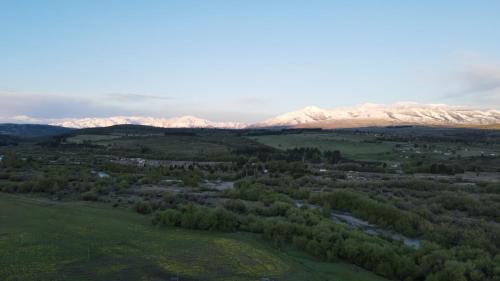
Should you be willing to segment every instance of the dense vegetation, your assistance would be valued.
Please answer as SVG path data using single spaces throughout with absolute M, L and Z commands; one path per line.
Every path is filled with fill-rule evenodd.
M 173 130 L 136 126 L 118 126 L 109 128 L 84 130 L 39 141 L 22 141 L 16 146 L 1 147 L 0 191 L 11 193 L 36 194 L 55 200 L 72 201 L 79 200 L 104 202 L 116 208 L 128 208 L 150 218 L 153 225 L 217 232 L 258 234 L 280 249 L 292 247 L 326 262 L 348 261 L 392 280 L 444 281 L 449 280 L 500 280 L 500 166 L 500 143 L 495 134 L 482 136 L 476 142 L 460 129 L 455 136 L 428 133 L 408 135 L 407 128 L 396 134 L 390 130 L 325 132 L 314 130 L 277 132 L 210 130 Z

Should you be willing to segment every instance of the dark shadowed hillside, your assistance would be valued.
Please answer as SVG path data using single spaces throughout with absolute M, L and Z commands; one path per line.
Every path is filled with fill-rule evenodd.
M 47 125 L 29 124 L 0 124 L 0 135 L 7 135 L 20 137 L 25 138 L 38 137 L 55 135 L 67 133 L 73 130 L 68 128 Z

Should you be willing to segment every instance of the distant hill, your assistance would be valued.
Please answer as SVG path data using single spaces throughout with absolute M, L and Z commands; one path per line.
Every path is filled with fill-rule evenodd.
M 16 137 L 25 138 L 40 137 L 57 135 L 71 132 L 73 129 L 56 126 L 47 125 L 29 124 L 0 124 L 0 135 L 14 136 Z

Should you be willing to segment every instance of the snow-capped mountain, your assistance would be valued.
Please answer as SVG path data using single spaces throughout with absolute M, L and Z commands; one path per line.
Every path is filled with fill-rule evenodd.
M 327 109 L 311 106 L 295 111 L 283 114 L 273 118 L 252 125 L 236 122 L 215 122 L 191 116 L 187 116 L 172 118 L 160 118 L 133 116 L 120 116 L 101 118 L 82 118 L 50 120 L 49 124 L 63 127 L 78 128 L 103 127 L 122 124 L 129 124 L 144 125 L 167 128 L 223 128 L 232 129 L 255 128 L 288 127 L 340 128 L 353 127 L 400 125 L 446 126 L 450 127 L 459 126 L 474 127 L 495 124 L 500 124 L 500 111 L 492 109 L 487 110 L 456 106 L 451 106 L 439 104 L 397 103 L 392 105 L 370 104 L 363 104 L 359 106 L 347 108 Z
M 116 117 L 98 118 L 80 118 L 56 120 L 49 124 L 52 125 L 73 128 L 81 128 L 104 127 L 116 125 L 127 124 L 143 125 L 167 128 L 216 128 L 239 129 L 246 127 L 246 124 L 237 122 L 214 122 L 191 116 L 185 116 L 167 119 L 163 118 L 144 117 L 136 116 L 114 116 Z
M 370 126 L 403 125 L 405 124 L 420 125 L 445 126 L 475 126 L 495 124 L 500 124 L 500 110 L 482 110 L 464 107 L 452 106 L 436 104 L 398 103 L 393 105 L 365 104 L 356 107 L 332 109 L 331 110 L 310 106 L 297 111 L 289 112 L 253 125 L 255 127 L 321 127 L 326 128 L 347 127 Z

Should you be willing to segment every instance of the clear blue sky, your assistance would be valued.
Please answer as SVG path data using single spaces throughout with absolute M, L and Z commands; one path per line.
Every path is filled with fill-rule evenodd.
M 409 101 L 492 107 L 500 108 L 500 1 L 292 1 L 228 1 L 132 1 L 2 0 L 0 4 L 0 118 L 23 114 L 39 118 L 123 115 L 145 115 L 167 117 L 189 114 L 214 120 L 234 120 L 251 122 L 280 113 L 311 105 L 329 108 L 354 105 L 367 102 L 382 103 Z

